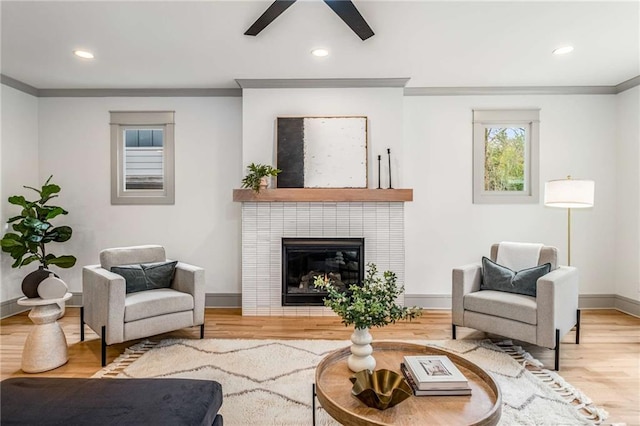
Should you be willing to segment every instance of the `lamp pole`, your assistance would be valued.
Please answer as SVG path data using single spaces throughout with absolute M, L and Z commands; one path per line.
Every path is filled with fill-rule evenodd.
M 571 207 L 567 208 L 568 229 L 567 245 L 568 251 L 568 266 L 571 266 Z

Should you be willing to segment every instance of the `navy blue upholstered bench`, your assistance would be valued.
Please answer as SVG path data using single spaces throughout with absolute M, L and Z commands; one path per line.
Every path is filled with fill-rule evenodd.
M 218 411 L 222 404 L 222 387 L 218 382 L 206 380 L 182 379 L 99 379 L 21 377 L 6 379 L 0 383 L 0 398 L 1 402 L 0 421 L 2 425 L 173 425 L 223 426 L 223 420 Z

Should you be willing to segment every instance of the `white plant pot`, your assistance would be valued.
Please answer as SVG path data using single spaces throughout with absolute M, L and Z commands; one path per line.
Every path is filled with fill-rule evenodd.
M 372 355 L 373 349 L 371 345 L 372 337 L 368 328 L 364 329 L 355 329 L 353 334 L 351 336 L 352 345 L 351 346 L 351 354 L 348 358 L 348 366 L 351 371 L 358 372 L 366 369 L 372 371 L 374 371 L 376 365 L 376 361 Z
M 269 178 L 267 177 L 262 177 L 260 180 L 260 189 L 267 189 L 269 186 Z

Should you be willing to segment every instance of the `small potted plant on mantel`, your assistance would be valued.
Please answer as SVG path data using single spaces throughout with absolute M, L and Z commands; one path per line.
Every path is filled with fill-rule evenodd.
M 404 286 L 398 286 L 396 274 L 390 271 L 385 271 L 382 278 L 377 273 L 377 268 L 375 264 L 369 262 L 362 285 L 351 285 L 344 293 L 326 276 L 316 276 L 314 283 L 315 287 L 326 290 L 328 294 L 324 301 L 325 306 L 329 307 L 342 318 L 342 322 L 345 326 L 354 325 L 355 330 L 351 337 L 351 354 L 348 359 L 348 366 L 352 371 L 357 372 L 365 369 L 373 371 L 375 367 L 376 362 L 372 355 L 373 350 L 371 346 L 372 338 L 368 330 L 372 327 L 381 327 L 400 320 L 416 318 L 423 313 L 419 307 L 405 307 L 398 304 L 396 300 L 404 291 Z
M 282 171 L 269 165 L 251 163 L 248 167 L 249 173 L 242 179 L 242 188 L 249 188 L 258 193 L 263 189 L 267 188 L 269 184 L 268 178 L 277 176 Z

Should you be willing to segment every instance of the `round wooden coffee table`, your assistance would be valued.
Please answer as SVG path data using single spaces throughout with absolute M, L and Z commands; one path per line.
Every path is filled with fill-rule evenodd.
M 447 355 L 466 377 L 472 390 L 472 396 L 413 396 L 393 407 L 382 411 L 367 406 L 351 394 L 352 385 L 348 378 L 353 375 L 347 365 L 347 358 L 350 354 L 350 347 L 337 350 L 326 356 L 319 364 L 316 370 L 316 393 L 321 406 L 336 420 L 345 425 L 438 425 L 496 425 L 501 415 L 501 394 L 497 385 L 488 373 L 475 364 L 455 354 L 436 348 L 401 342 L 373 342 L 374 356 L 377 362 L 376 369 L 388 369 L 401 374 L 400 365 L 405 355 Z

